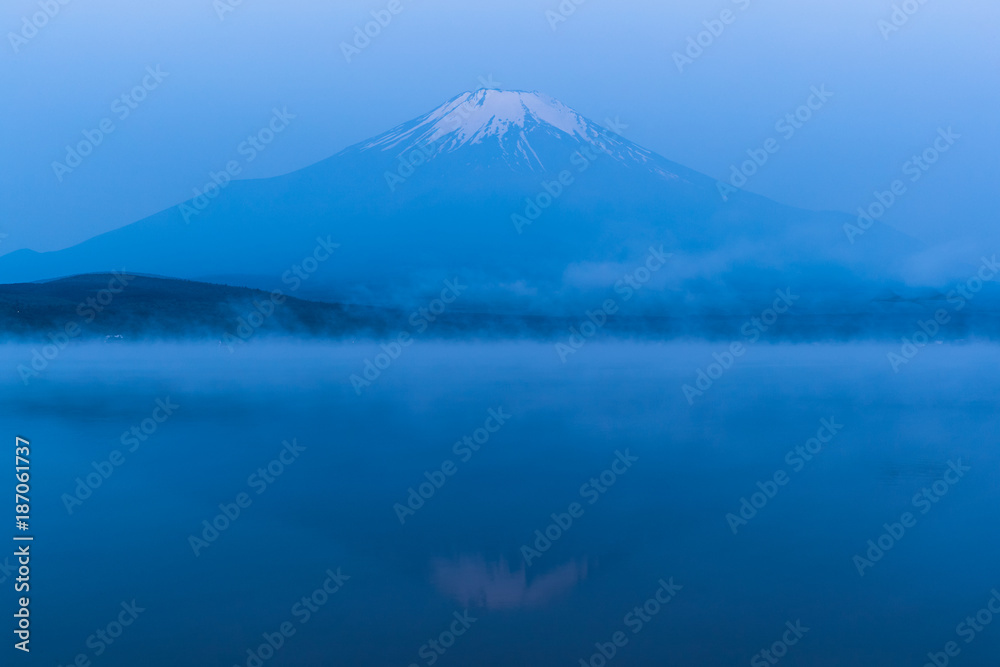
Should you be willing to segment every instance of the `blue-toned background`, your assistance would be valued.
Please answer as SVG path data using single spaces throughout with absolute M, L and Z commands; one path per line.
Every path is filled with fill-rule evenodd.
M 27 253 L 0 259 L 9 282 L 55 277 L 65 267 L 146 272 L 272 289 L 287 271 L 341 241 L 346 245 L 296 297 L 333 294 L 361 310 L 397 294 L 399 312 L 354 311 L 297 302 L 239 342 L 230 335 L 261 293 L 143 278 L 114 302 L 82 340 L 55 339 L 110 277 L 92 276 L 44 286 L 2 286 L 0 437 L 32 442 L 32 656 L 3 647 L 3 664 L 175 666 L 465 665 L 482 666 L 774 665 L 918 667 L 956 641 L 955 666 L 989 666 L 1000 648 L 990 600 L 999 588 L 997 394 L 996 292 L 991 284 L 963 315 L 948 290 L 983 285 L 1000 243 L 996 214 L 999 6 L 988 2 L 721 0 L 677 3 L 550 0 L 305 2 L 13 0 L 0 9 L 0 252 L 60 250 L 140 220 L 134 230 L 54 258 Z M 489 114 L 526 101 L 548 118 L 560 100 L 593 121 L 587 142 L 524 119 L 547 164 L 537 172 L 506 169 L 504 143 L 465 144 L 395 198 L 380 177 L 395 151 L 355 152 L 287 178 L 235 185 L 193 226 L 176 209 L 233 159 L 247 180 L 291 174 L 338 152 L 404 123 L 482 86 L 543 93 L 470 95 Z M 631 144 L 595 169 L 524 236 L 507 222 L 575 150 L 607 140 L 603 126 L 674 162 L 652 172 Z M 444 277 L 474 285 L 452 312 L 362 387 L 352 380 L 398 331 L 423 333 L 406 314 L 432 302 Z M 875 199 L 943 132 L 956 140 L 888 209 L 881 228 L 857 244 L 840 226 Z M 569 335 L 649 253 L 677 254 L 608 328 Z M 67 496 L 168 399 L 179 406 L 77 507 Z M 757 199 L 717 199 L 713 179 L 725 179 L 773 136 L 781 143 L 744 189 L 813 214 Z M 762 318 L 778 289 L 802 291 L 801 308 L 754 341 L 736 324 Z M 253 500 L 211 544 L 193 550 L 191 538 L 243 492 Z M 788 455 L 817 433 L 824 419 L 844 426 L 801 470 Z M 485 427 L 491 409 L 512 415 L 467 461 L 455 443 Z M 133 601 L 144 610 L 111 646 L 89 639 Z M 260 476 L 286 440 L 306 448 L 258 493 Z M 820 90 L 832 93 L 808 121 L 784 136 L 781 122 Z M 676 584 L 676 596 L 634 632 L 635 607 Z M 541 547 L 536 535 L 575 502 L 584 512 Z M 277 114 L 287 122 L 271 144 L 250 150 L 245 142 Z M 273 655 L 250 657 L 285 622 L 296 630 Z M 344 584 L 306 617 L 302 598 L 316 599 L 332 571 Z M 733 515 L 762 488 L 775 490 L 735 531 Z M 13 607 L 8 555 L 0 555 L 0 608 Z M 55 167 L 84 136 L 97 145 L 78 164 Z M 730 350 L 727 338 L 746 342 L 747 354 L 701 379 Z M 296 316 L 337 325 L 307 341 Z M 638 459 L 610 485 L 604 472 L 626 452 Z M 912 345 L 938 307 L 953 320 Z M 488 319 L 527 314 L 541 322 L 535 330 Z M 884 537 L 905 511 L 917 518 L 902 536 Z M 21 371 L 39 348 L 54 351 L 32 374 Z M 421 505 L 410 492 L 445 479 Z M 556 345 L 576 335 L 581 345 L 567 358 Z M 889 546 L 860 567 L 880 536 Z M 787 627 L 809 628 L 791 644 Z M 618 630 L 629 640 L 609 651 Z
M 235 154 L 240 141 L 263 125 L 277 104 L 298 115 L 292 127 L 246 168 L 246 177 L 270 176 L 298 169 L 431 109 L 460 92 L 479 88 L 481 76 L 509 89 L 541 90 L 600 122 L 619 117 L 626 137 L 675 161 L 719 179 L 774 132 L 775 123 L 804 102 L 812 85 L 826 84 L 836 95 L 746 187 L 789 205 L 852 212 L 898 176 L 904 162 L 928 145 L 940 126 L 953 126 L 964 140 L 886 216 L 887 221 L 961 259 L 998 240 L 991 197 L 997 178 L 997 5 L 984 0 L 926 3 L 898 31 L 883 33 L 877 22 L 892 19 L 892 1 L 809 2 L 748 0 L 671 3 L 587 0 L 564 22 L 551 22 L 545 12 L 558 10 L 558 0 L 459 2 L 452 0 L 401 1 L 402 11 L 349 63 L 340 49 L 386 2 L 245 1 L 225 12 L 210 0 L 140 3 L 72 0 L 16 52 L 8 34 L 0 45 L 5 147 L 0 156 L 0 232 L 6 233 L 0 251 L 61 249 L 179 203 Z M 117 129 L 82 165 L 59 183 L 50 164 L 64 157 L 65 147 L 109 116 Z M 112 101 L 141 82 L 146 67 L 160 65 L 170 76 L 124 121 L 110 111 Z M 699 58 L 679 72 L 673 56 L 726 9 L 736 18 Z M 35 1 L 15 0 L 0 9 L 1 32 L 18 34 L 24 18 L 39 10 Z

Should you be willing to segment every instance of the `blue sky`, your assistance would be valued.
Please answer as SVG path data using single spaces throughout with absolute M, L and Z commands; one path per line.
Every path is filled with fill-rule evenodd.
M 473 3 L 450 0 L 399 0 L 392 15 L 389 1 L 339 2 L 244 0 L 226 12 L 211 0 L 135 3 L 122 0 L 42 0 L 53 14 L 37 32 L 22 32 L 24 19 L 42 11 L 38 1 L 11 0 L 0 11 L 0 87 L 3 91 L 4 143 L 0 158 L 0 253 L 26 247 L 44 251 L 66 247 L 178 203 L 239 154 L 241 141 L 267 124 L 275 107 L 294 115 L 287 128 L 245 167 L 240 177 L 263 177 L 295 170 L 426 111 L 491 76 L 501 87 L 543 91 L 596 120 L 620 118 L 630 139 L 673 160 L 720 179 L 773 136 L 781 146 L 748 182 L 747 189 L 799 207 L 853 211 L 902 176 L 905 162 L 932 145 L 942 127 L 962 136 L 886 213 L 885 221 L 958 257 L 1000 249 L 992 196 L 999 176 L 997 120 L 1000 6 L 987 0 L 911 2 L 916 9 L 898 29 L 884 35 L 878 21 L 892 19 L 894 1 L 885 0 L 719 0 L 671 3 L 587 0 L 557 24 L 551 18 L 558 0 L 489 0 Z M 774 124 L 808 100 L 812 86 L 824 86 L 834 95 L 786 140 Z M 55 174 L 51 163 L 65 160 L 66 149 L 104 122 L 115 127 L 73 171 Z M 341 47 L 380 10 L 393 18 L 369 44 L 347 62 Z M 720 33 L 680 72 L 673 56 L 706 29 L 706 21 Z M 145 79 L 150 88 L 137 103 L 129 93 Z M 123 93 L 135 108 L 124 114 Z M 159 82 L 146 73 L 159 67 Z

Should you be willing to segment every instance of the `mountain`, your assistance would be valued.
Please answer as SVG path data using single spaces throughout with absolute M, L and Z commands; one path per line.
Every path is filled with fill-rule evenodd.
M 346 151 L 340 155 L 373 151 L 397 153 L 410 156 L 415 148 L 425 160 L 482 146 L 481 160 L 469 161 L 469 153 L 463 153 L 466 166 L 476 167 L 501 159 L 512 171 L 546 173 L 566 168 L 566 153 L 551 150 L 568 141 L 573 151 L 587 145 L 623 165 L 649 169 L 669 179 L 678 177 L 657 165 L 653 154 L 623 139 L 611 131 L 585 118 L 560 102 L 538 93 L 482 89 L 475 92 L 462 94 L 435 110 Z M 414 155 L 414 162 L 422 160 Z
M 636 290 L 635 308 L 647 311 L 725 309 L 749 299 L 759 301 L 780 287 L 796 287 L 825 308 L 847 310 L 891 289 L 908 296 L 914 291 L 900 279 L 920 244 L 879 224 L 851 245 L 842 228 L 851 218 L 842 214 L 807 212 L 740 191 L 722 197 L 716 181 L 642 148 L 557 101 L 537 93 L 483 89 L 458 96 L 426 114 L 296 172 L 270 179 L 220 181 L 205 194 L 122 228 L 58 252 L 19 251 L 0 257 L 0 282 L 25 282 L 116 270 L 273 289 L 318 299 L 407 307 L 440 292 L 444 280 L 456 278 L 469 286 L 462 303 L 501 312 L 576 312 L 639 271 L 652 254 L 671 257 Z
M 384 332 L 399 326 L 400 314 L 365 307 L 313 302 L 282 296 L 273 301 L 271 293 L 252 289 L 115 272 L 111 274 L 87 274 L 47 282 L 0 285 L 0 330 L 5 338 L 35 338 L 45 343 L 59 343 L 59 338 L 84 339 L 180 338 L 189 337 L 223 339 L 274 333 L 332 336 L 361 332 Z
M 0 340 L 34 342 L 40 357 L 33 361 L 36 372 L 66 344 L 86 339 L 114 343 L 139 340 L 217 340 L 222 348 L 236 352 L 245 345 L 275 336 L 340 340 L 375 337 L 397 342 L 403 332 L 413 340 L 441 338 L 541 338 L 565 343 L 570 327 L 578 331 L 586 320 L 583 315 L 559 316 L 484 312 L 456 307 L 434 316 L 425 309 L 376 308 L 368 306 L 313 301 L 241 287 L 129 274 L 85 274 L 51 281 L 0 285 Z M 919 319 L 932 320 L 934 310 L 946 305 L 941 298 L 917 301 L 888 298 L 868 304 L 867 314 L 797 313 L 794 318 L 781 318 L 767 329 L 768 340 L 848 340 L 861 336 L 887 340 L 913 334 L 913 322 Z M 607 319 L 601 331 L 610 336 L 663 340 L 687 337 L 727 341 L 752 317 L 761 314 L 748 302 L 717 316 L 693 318 L 680 313 L 654 314 L 617 313 Z M 993 339 L 1000 337 L 1000 324 L 995 300 L 990 309 L 956 311 L 941 333 L 942 338 L 959 339 L 973 334 Z

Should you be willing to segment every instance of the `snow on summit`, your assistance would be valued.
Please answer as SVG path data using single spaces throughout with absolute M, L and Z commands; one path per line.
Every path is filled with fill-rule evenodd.
M 455 151 L 463 147 L 481 145 L 496 147 L 505 161 L 511 165 L 542 171 L 566 160 L 566 154 L 546 155 L 538 138 L 546 136 L 594 145 L 619 160 L 638 162 L 650 167 L 651 154 L 587 119 L 563 103 L 540 93 L 491 89 L 482 89 L 459 95 L 431 112 L 399 126 L 359 146 L 361 151 L 373 150 L 401 152 L 418 147 L 430 157 Z
M 582 139 L 586 138 L 587 123 L 580 115 L 556 100 L 535 93 L 482 89 L 478 91 L 461 95 L 429 115 L 436 129 L 440 134 L 456 132 L 460 141 L 476 143 L 489 136 L 503 137 L 510 129 L 523 130 L 533 124 L 545 123 L 567 134 L 576 135 Z

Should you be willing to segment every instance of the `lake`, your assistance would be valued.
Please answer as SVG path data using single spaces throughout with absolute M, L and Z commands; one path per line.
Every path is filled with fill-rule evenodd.
M 31 346 L 5 344 L 2 424 L 5 437 L 26 436 L 32 446 L 32 652 L 39 663 L 113 665 L 420 665 L 463 666 L 692 665 L 855 665 L 994 664 L 1000 643 L 1000 605 L 999 348 L 991 345 L 930 345 L 896 373 L 886 359 L 891 343 L 756 345 L 730 360 L 725 343 L 592 341 L 562 362 L 551 342 L 417 342 L 394 357 L 371 341 L 319 344 L 260 340 L 234 351 L 207 344 L 79 344 L 68 348 L 26 387 L 13 369 L 31 358 Z

